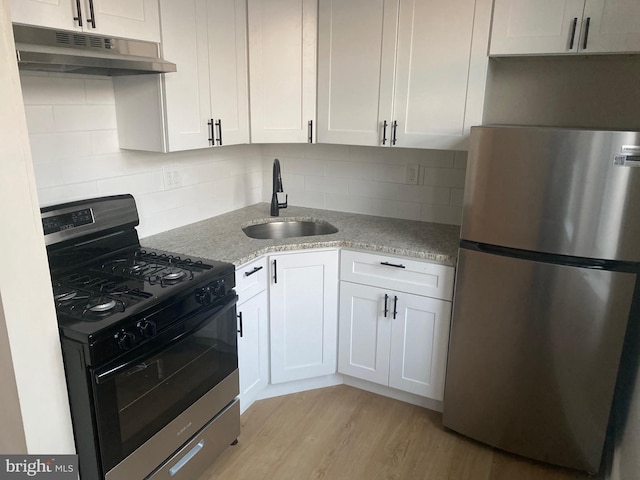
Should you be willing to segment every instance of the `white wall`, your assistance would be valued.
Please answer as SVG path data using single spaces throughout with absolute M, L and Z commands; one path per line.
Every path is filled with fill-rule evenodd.
M 61 355 L 61 351 L 36 190 L 23 104 L 21 98 L 18 71 L 8 8 L 9 0 L 0 0 L 0 90 L 2 97 L 0 104 L 0 159 L 2 163 L 2 174 L 0 178 L 0 217 L 2 221 L 2 234 L 0 238 L 0 249 L 4 254 L 0 269 L 1 320 L 6 331 L 12 358 L 15 381 L 5 374 L 1 377 L 10 384 L 1 387 L 8 392 L 13 389 L 17 392 L 22 423 L 0 427 L 1 445 L 13 440 L 9 437 L 20 427 L 24 433 L 13 439 L 16 450 L 25 448 L 31 454 L 74 453 L 74 447 L 69 409 Z M 3 416 L 15 410 L 15 404 L 2 404 Z
M 132 192 L 136 200 L 141 221 L 138 231 L 142 237 L 177 227 L 261 201 L 263 180 L 260 147 L 251 145 L 213 148 L 179 153 L 165 154 L 120 150 L 118 145 L 113 84 L 111 78 L 53 74 L 21 73 L 21 81 L 39 197 L 41 206 L 90 197 Z M 175 188 L 164 184 L 164 173 L 168 170 L 178 171 L 181 186 Z
M 264 196 L 270 201 L 272 186 L 272 164 L 275 157 L 280 160 L 285 191 L 289 196 L 289 203 L 293 205 L 448 224 L 460 224 L 466 163 L 466 152 L 441 151 L 433 150 L 313 144 L 271 144 L 263 146 L 264 172 Z M 408 164 L 418 166 L 418 183 L 413 185 L 406 184 Z

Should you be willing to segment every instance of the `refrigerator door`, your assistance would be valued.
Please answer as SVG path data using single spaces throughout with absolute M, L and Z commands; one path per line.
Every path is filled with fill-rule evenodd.
M 462 239 L 476 242 L 526 250 L 581 257 L 640 262 L 640 213 L 634 209 L 640 205 L 640 149 L 640 132 L 595 131 L 526 127 L 473 127 L 471 137 L 463 209 Z
M 592 472 L 599 469 L 627 321 L 636 279 L 636 274 L 591 269 L 545 263 L 460 249 L 459 261 L 444 401 L 444 425 L 460 433 L 502 449 L 541 461 Z

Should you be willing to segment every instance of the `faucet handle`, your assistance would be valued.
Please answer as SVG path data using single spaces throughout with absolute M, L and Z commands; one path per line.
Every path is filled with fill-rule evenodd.
M 279 196 L 277 192 L 276 194 L 277 198 L 278 206 L 279 209 L 283 209 L 288 207 L 288 194 L 285 194 L 285 199 L 284 203 L 281 203 L 280 200 L 280 194 Z

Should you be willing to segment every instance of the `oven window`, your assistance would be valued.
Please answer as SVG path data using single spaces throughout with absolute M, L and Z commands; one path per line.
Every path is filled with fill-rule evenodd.
M 235 313 L 235 308 L 230 310 L 222 317 L 217 317 L 203 327 L 163 350 L 115 374 L 108 381 L 97 384 L 99 428 L 106 470 L 116 464 L 156 433 L 237 368 L 237 339 Z

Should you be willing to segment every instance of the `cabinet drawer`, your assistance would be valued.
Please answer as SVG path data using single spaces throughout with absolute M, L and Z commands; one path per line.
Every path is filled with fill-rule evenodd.
M 236 291 L 239 296 L 239 303 L 244 301 L 263 291 L 267 288 L 267 257 L 261 257 L 261 258 L 238 267 L 235 274 L 236 278 Z
M 341 256 L 341 280 L 396 290 L 450 301 L 453 295 L 454 273 L 454 268 L 449 266 L 401 257 L 346 250 L 343 250 Z

